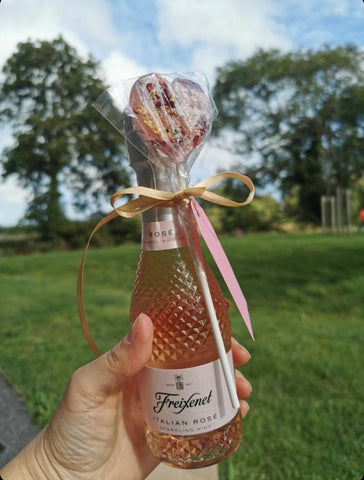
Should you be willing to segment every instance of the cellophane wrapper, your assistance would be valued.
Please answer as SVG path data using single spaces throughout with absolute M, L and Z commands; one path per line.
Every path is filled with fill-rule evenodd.
M 187 177 L 185 187 L 188 182 L 190 169 L 210 135 L 213 122 L 217 114 L 217 110 L 210 93 L 208 82 L 204 74 L 196 72 L 189 74 L 174 73 L 170 74 L 161 74 L 153 73 L 134 79 L 126 80 L 112 86 L 102 93 L 95 102 L 94 106 L 125 138 L 151 165 L 154 170 L 160 170 L 171 171 L 177 168 L 180 175 Z

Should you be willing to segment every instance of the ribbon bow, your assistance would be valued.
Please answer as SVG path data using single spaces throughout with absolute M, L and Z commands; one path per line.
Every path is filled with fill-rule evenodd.
M 169 207 L 184 204 L 189 204 L 191 197 L 198 197 L 210 202 L 223 206 L 232 207 L 241 207 L 250 203 L 254 195 L 254 186 L 249 177 L 235 172 L 222 172 L 206 179 L 192 186 L 177 192 L 170 192 L 139 186 L 127 188 L 113 194 L 110 202 L 114 210 L 109 216 L 114 216 L 118 215 L 128 218 L 132 218 L 150 209 L 158 206 Z M 213 192 L 208 190 L 208 188 L 215 186 L 225 179 L 231 178 L 238 180 L 245 184 L 249 189 L 250 193 L 246 201 L 242 203 L 236 202 Z M 132 200 L 126 204 L 115 208 L 116 201 L 124 195 L 133 195 L 138 194 L 139 198 Z
M 141 186 L 130 187 L 117 192 L 112 195 L 110 201 L 113 211 L 100 220 L 93 230 L 89 238 L 84 251 L 79 269 L 77 287 L 77 297 L 78 309 L 82 327 L 85 336 L 92 350 L 98 356 L 102 355 L 94 341 L 89 328 L 84 308 L 83 287 L 83 273 L 87 252 L 91 241 L 95 233 L 103 226 L 118 216 L 126 218 L 133 218 L 155 207 L 170 207 L 189 204 L 194 196 L 218 205 L 230 207 L 241 207 L 249 204 L 254 196 L 254 185 L 250 178 L 242 174 L 234 172 L 221 172 L 206 179 L 192 186 L 177 192 L 169 192 Z M 246 302 L 228 260 L 206 215 L 197 202 L 193 200 L 192 209 L 203 237 L 235 301 L 253 339 L 254 338 Z M 249 195 L 244 202 L 236 202 L 207 189 L 214 186 L 226 179 L 235 179 L 246 185 L 249 190 Z M 115 206 L 116 201 L 125 195 L 136 195 L 140 196 L 120 206 Z

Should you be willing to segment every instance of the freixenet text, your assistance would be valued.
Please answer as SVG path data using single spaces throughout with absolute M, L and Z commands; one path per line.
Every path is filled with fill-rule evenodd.
M 179 414 L 186 409 L 205 405 L 211 403 L 212 399 L 212 390 L 210 390 L 209 394 L 203 397 L 198 393 L 193 393 L 188 399 L 180 398 L 180 394 L 175 394 L 163 392 L 158 392 L 154 395 L 157 402 L 153 409 L 155 413 L 159 413 L 165 408 L 170 409 L 170 408 L 174 409 L 172 413 Z

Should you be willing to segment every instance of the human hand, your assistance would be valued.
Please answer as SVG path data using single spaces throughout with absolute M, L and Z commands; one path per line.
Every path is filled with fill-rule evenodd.
M 141 314 L 136 320 L 127 336 L 110 351 L 79 369 L 73 374 L 58 408 L 47 426 L 2 472 L 4 480 L 36 479 L 91 480 L 140 480 L 146 478 L 159 462 L 151 453 L 145 441 L 144 423 L 138 391 L 136 375 L 149 360 L 152 349 L 153 326 L 149 316 Z M 249 408 L 247 403 L 244 399 L 250 395 L 251 389 L 249 382 L 237 372 L 236 376 L 238 396 L 241 400 L 241 415 L 245 416 Z M 243 365 L 250 360 L 250 354 L 233 339 L 232 344 L 234 365 Z

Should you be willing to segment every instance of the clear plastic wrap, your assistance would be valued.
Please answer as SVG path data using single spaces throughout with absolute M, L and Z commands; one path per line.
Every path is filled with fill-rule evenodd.
M 206 78 L 202 73 L 182 74 L 163 74 L 151 73 L 137 79 L 133 79 L 121 82 L 111 87 L 100 95 L 93 105 L 125 138 L 135 148 L 149 161 L 155 166 L 168 171 L 173 166 L 180 165 L 179 169 L 187 174 L 211 132 L 212 124 L 217 114 L 217 110 L 209 91 L 209 86 Z

